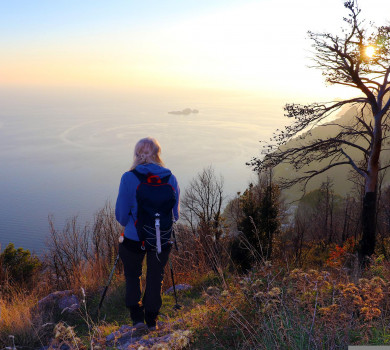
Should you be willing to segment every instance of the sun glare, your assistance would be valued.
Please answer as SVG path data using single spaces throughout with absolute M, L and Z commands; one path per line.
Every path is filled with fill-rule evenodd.
M 376 51 L 376 48 L 374 46 L 370 45 L 371 46 L 367 46 L 365 50 L 365 53 L 367 57 L 371 58 L 375 55 Z

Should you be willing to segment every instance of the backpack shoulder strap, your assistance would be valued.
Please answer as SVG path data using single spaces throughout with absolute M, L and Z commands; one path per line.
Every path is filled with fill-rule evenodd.
M 166 176 L 162 178 L 161 177 L 161 182 L 164 183 L 168 183 L 169 180 L 171 176 L 171 174 Z
M 131 172 L 136 176 L 141 183 L 146 181 L 147 177 L 143 174 L 142 174 L 135 169 L 134 169 L 129 172 Z

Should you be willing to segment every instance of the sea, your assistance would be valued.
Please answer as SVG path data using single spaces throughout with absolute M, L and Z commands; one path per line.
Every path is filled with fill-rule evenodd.
M 60 231 L 68 220 L 76 217 L 80 225 L 93 221 L 93 215 L 107 203 L 115 204 L 120 178 L 132 163 L 134 146 L 139 139 L 148 136 L 156 137 L 162 147 L 162 157 L 166 165 L 177 177 L 183 195 L 193 179 L 206 167 L 212 166 L 217 176 L 223 176 L 226 202 L 244 190 L 257 177 L 246 164 L 252 157 L 260 155 L 261 145 L 258 141 L 269 139 L 276 127 L 283 123 L 283 112 L 281 103 L 243 95 L 226 94 L 208 95 L 196 94 L 190 98 L 181 95 L 113 94 L 109 96 L 102 92 L 65 92 L 61 95 L 58 91 L 11 91 L 2 89 L 0 99 L 0 248 L 2 251 L 11 242 L 38 255 L 44 254 L 49 234 L 49 217 L 53 220 L 55 229 Z M 187 108 L 196 109 L 198 113 L 183 114 L 170 112 L 182 111 Z

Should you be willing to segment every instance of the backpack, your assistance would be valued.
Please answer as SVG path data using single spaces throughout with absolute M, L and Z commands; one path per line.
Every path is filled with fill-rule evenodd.
M 169 247 L 173 226 L 174 217 L 173 216 L 173 209 L 177 201 L 175 189 L 168 182 L 171 175 L 161 178 L 159 176 L 149 173 L 145 175 L 134 169 L 131 172 L 139 179 L 140 183 L 137 188 L 136 193 L 137 207 L 138 205 L 137 218 L 135 224 L 139 238 L 142 243 L 142 247 L 148 250 L 156 250 L 158 254 L 163 250 Z

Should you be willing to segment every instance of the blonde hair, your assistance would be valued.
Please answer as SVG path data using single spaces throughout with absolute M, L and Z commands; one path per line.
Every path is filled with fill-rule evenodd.
M 133 163 L 130 169 L 131 170 L 135 169 L 138 165 L 142 164 L 151 163 L 159 165 L 164 167 L 164 164 L 160 156 L 161 154 L 161 146 L 155 138 L 150 137 L 146 137 L 138 141 L 135 147 L 134 152 L 134 158 Z

